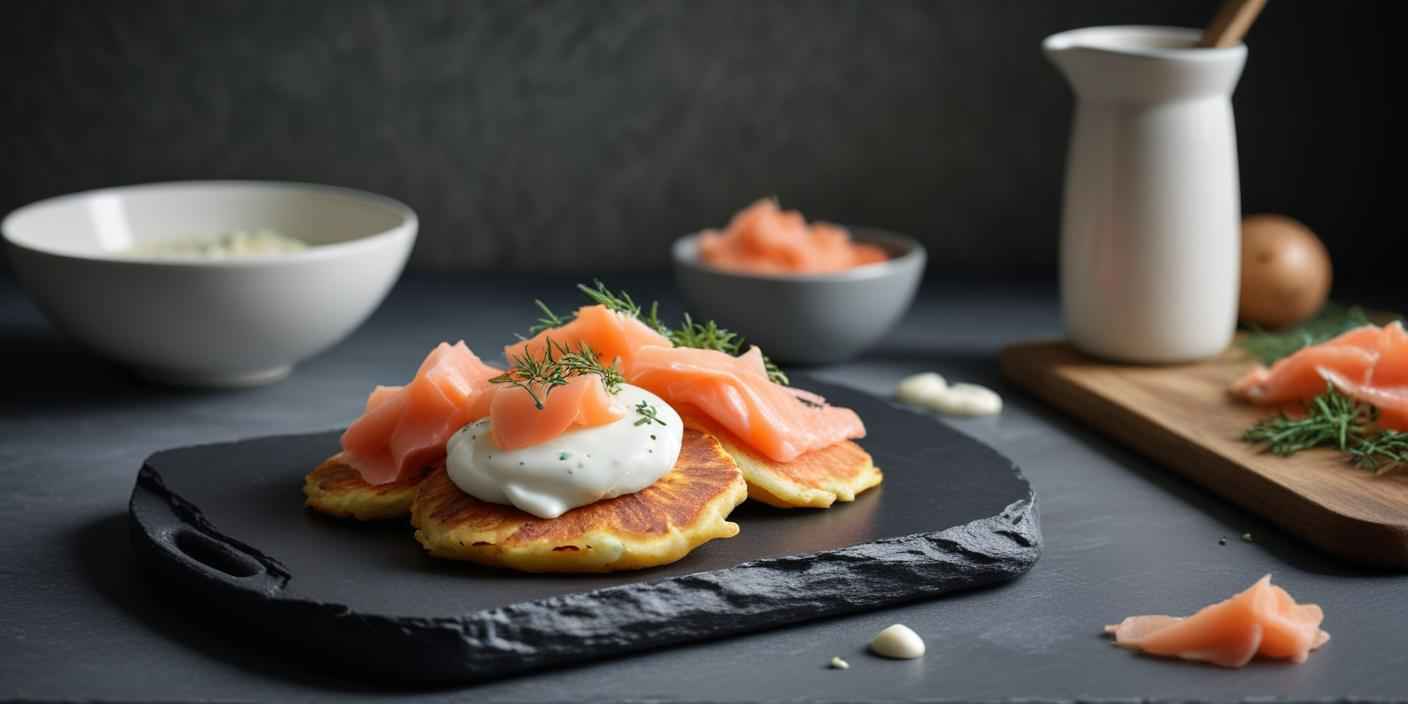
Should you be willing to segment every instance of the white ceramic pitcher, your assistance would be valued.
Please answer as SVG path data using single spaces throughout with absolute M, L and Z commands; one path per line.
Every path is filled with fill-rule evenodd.
M 1238 297 L 1241 214 L 1235 132 L 1230 97 L 1246 58 L 1245 45 L 1221 49 L 1194 48 L 1201 33 L 1191 29 L 1129 26 L 1078 29 L 1050 36 L 1043 43 L 1044 52 L 1069 80 L 1077 100 L 1066 173 L 1061 249 L 1062 304 L 1068 336 L 1082 350 L 1108 359 L 1147 363 L 1190 361 L 1215 355 L 1228 345 L 1235 328 Z

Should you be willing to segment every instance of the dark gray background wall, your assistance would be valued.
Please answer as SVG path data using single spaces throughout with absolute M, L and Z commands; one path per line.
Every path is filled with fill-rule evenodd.
M 1052 274 L 1071 97 L 1037 47 L 1043 35 L 1078 26 L 1123 23 L 1201 25 L 1216 9 L 1213 0 L 1150 1 L 744 2 L 170 2 L 35 2 L 9 7 L 0 77 L 6 87 L 0 211 L 46 196 L 114 184 L 188 178 L 278 178 L 332 183 L 383 192 L 410 203 L 423 217 L 414 265 L 424 269 L 617 270 L 664 267 L 671 238 L 723 220 L 757 196 L 773 194 L 814 217 L 906 231 L 926 240 L 941 271 Z M 1272 1 L 1247 41 L 1252 51 L 1236 100 L 1246 210 L 1287 212 L 1309 223 L 1328 241 L 1342 278 L 1397 276 L 1403 262 L 1402 226 L 1383 180 L 1390 174 L 1386 4 Z

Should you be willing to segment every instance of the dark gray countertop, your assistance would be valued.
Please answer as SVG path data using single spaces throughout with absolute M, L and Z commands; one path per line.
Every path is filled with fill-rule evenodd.
M 950 421 L 1017 460 L 1036 489 L 1046 539 L 1044 556 L 1030 574 L 1006 586 L 889 610 L 462 689 L 407 692 L 379 690 L 304 669 L 290 653 L 241 635 L 145 579 L 128 546 L 125 505 L 142 458 L 165 447 L 338 427 L 356 414 L 371 383 L 403 380 L 433 343 L 462 336 L 476 349 L 492 350 L 531 317 L 531 298 L 573 301 L 567 279 L 540 283 L 467 274 L 454 277 L 413 277 L 403 282 L 369 323 L 338 347 L 299 367 L 290 379 L 276 386 L 236 392 L 194 393 L 144 385 L 60 341 L 9 279 L 0 278 L 0 589 L 0 698 L 166 700 L 221 700 L 415 698 L 422 701 L 675 700 L 1119 700 L 1408 699 L 1408 576 L 1369 573 L 1337 564 L 1142 458 L 1113 445 L 1016 391 L 999 379 L 995 352 L 1005 342 L 1060 334 L 1055 291 L 1039 286 L 930 284 L 889 342 L 856 362 L 822 370 L 825 378 L 885 395 L 906 374 L 925 369 L 999 388 L 1008 404 L 1000 417 Z M 1298 598 L 1322 604 L 1334 640 L 1302 666 L 1258 662 L 1240 672 L 1138 657 L 1110 646 L 1099 628 L 1128 614 L 1161 611 L 1185 613 L 1243 588 L 1268 571 Z M 870 634 L 893 622 L 907 623 L 926 638 L 930 652 L 920 661 L 881 661 L 862 652 Z M 613 283 L 673 302 L 666 280 L 619 277 Z M 847 672 L 824 669 L 833 654 L 851 661 Z

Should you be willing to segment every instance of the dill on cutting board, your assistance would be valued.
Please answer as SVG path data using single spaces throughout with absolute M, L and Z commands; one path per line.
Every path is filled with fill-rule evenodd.
M 1365 311 L 1357 306 L 1347 306 L 1329 302 L 1311 319 L 1291 329 L 1280 331 L 1268 331 L 1255 326 L 1237 344 L 1263 364 L 1269 365 L 1303 348 L 1324 342 L 1352 329 L 1372 323 Z
M 1302 417 L 1292 417 L 1283 412 L 1258 422 L 1242 435 L 1244 441 L 1262 446 L 1271 453 L 1280 456 L 1287 456 L 1313 448 L 1330 448 L 1342 452 L 1355 466 L 1381 474 L 1408 466 L 1408 432 L 1393 430 L 1375 430 L 1374 423 L 1379 412 L 1371 405 L 1359 402 L 1332 387 L 1305 405 L 1306 414 Z

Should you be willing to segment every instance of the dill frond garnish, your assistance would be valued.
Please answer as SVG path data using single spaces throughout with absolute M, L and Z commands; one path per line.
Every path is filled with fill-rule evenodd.
M 645 317 L 639 318 L 642 322 L 653 329 L 657 332 L 668 337 L 671 332 L 670 328 L 659 317 L 659 306 L 658 301 L 653 301 L 648 313 Z
M 765 369 L 770 380 L 774 382 L 785 386 L 790 385 L 790 379 L 785 372 L 768 357 L 764 355 L 763 360 Z
M 592 285 L 578 284 L 577 288 L 591 301 L 615 312 L 633 317 L 667 338 L 677 347 L 713 350 L 737 356 L 745 350 L 744 339 L 736 333 L 717 325 L 716 321 L 696 322 L 689 313 L 684 313 L 682 326 L 672 327 L 660 319 L 658 300 L 645 309 L 625 290 L 613 291 L 599 279 L 593 279 Z M 533 335 L 563 326 L 575 319 L 575 313 L 559 316 L 540 300 L 534 300 L 542 316 L 528 330 Z M 790 385 L 790 379 L 773 361 L 764 355 L 764 365 L 769 379 L 777 384 Z
M 530 350 L 512 359 L 510 369 L 503 374 L 490 379 L 490 383 L 505 384 L 524 389 L 539 410 L 543 410 L 545 400 L 554 388 L 565 385 L 574 377 L 594 374 L 600 377 L 603 385 L 609 393 L 616 394 L 624 382 L 622 374 L 616 367 L 602 364 L 592 349 L 585 344 L 580 344 L 575 350 L 546 337 L 542 358 L 535 357 Z
M 638 426 L 647 425 L 653 422 L 666 427 L 666 422 L 658 417 L 658 410 L 654 405 L 650 404 L 646 401 L 641 401 L 634 407 L 636 412 L 640 417 L 633 425 Z
M 735 356 L 741 353 L 743 340 L 736 333 L 720 327 L 712 320 L 702 323 L 695 322 L 689 313 L 684 313 L 682 325 L 678 328 L 670 329 L 666 336 L 678 347 L 715 350 Z
M 555 313 L 540 299 L 535 299 L 534 303 L 538 308 L 542 315 L 529 329 L 530 335 L 535 335 L 547 330 L 557 328 L 571 321 L 575 314 L 570 314 L 565 318 L 559 316 Z
M 631 296 L 626 291 L 612 292 L 600 279 L 594 279 L 592 286 L 580 284 L 576 287 L 595 303 L 605 306 L 609 310 L 640 319 L 641 315 L 641 307 L 635 303 Z
M 1361 307 L 1349 307 L 1329 302 L 1315 317 L 1291 329 L 1283 331 L 1267 331 L 1255 326 L 1239 343 L 1238 345 L 1263 364 L 1269 365 L 1303 348 L 1324 342 L 1352 329 L 1373 323 Z
M 737 356 L 744 351 L 744 339 L 734 332 L 719 326 L 712 320 L 701 323 L 695 321 L 690 314 L 684 313 L 682 325 L 678 328 L 665 328 L 664 333 L 677 347 L 714 350 Z M 770 380 L 781 385 L 788 385 L 791 379 L 769 358 L 764 355 L 764 365 Z
M 1350 455 L 1357 466 L 1380 475 L 1408 465 L 1408 432 L 1393 430 L 1387 430 L 1367 438 L 1350 449 Z
M 1292 418 L 1283 412 L 1258 422 L 1245 432 L 1242 439 L 1248 442 L 1265 446 L 1268 451 L 1279 456 L 1287 456 L 1303 450 L 1318 447 L 1330 447 L 1348 452 L 1352 443 L 1364 437 L 1376 414 L 1375 410 L 1331 388 L 1306 404 L 1306 415 L 1302 418 Z
M 1264 446 L 1267 451 L 1279 456 L 1287 456 L 1313 448 L 1331 448 L 1344 453 L 1357 467 L 1382 474 L 1408 465 L 1408 432 L 1393 430 L 1373 430 L 1379 411 L 1371 405 L 1360 402 L 1331 387 L 1305 405 L 1306 416 L 1293 418 L 1284 413 L 1259 421 L 1242 435 L 1244 441 Z

